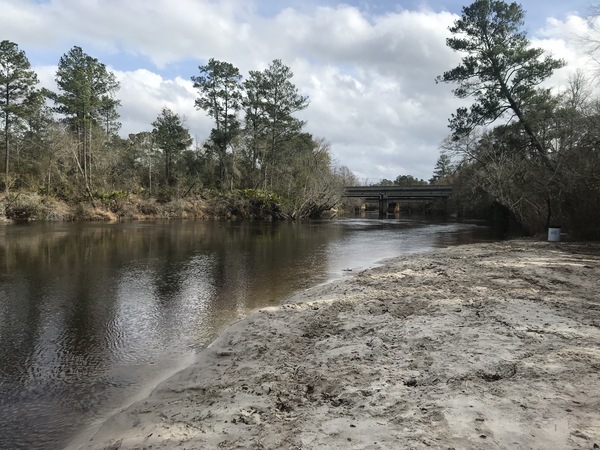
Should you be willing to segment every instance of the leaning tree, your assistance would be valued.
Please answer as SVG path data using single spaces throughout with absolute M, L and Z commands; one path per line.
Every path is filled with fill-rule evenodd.
M 528 175 L 529 180 L 515 191 L 506 177 L 497 181 L 505 183 L 511 194 L 502 203 L 496 195 L 497 200 L 514 213 L 525 207 L 529 210 L 539 211 L 526 227 L 533 232 L 541 228 L 542 216 L 548 224 L 552 213 L 552 204 L 556 202 L 556 182 L 560 166 L 551 154 L 547 137 L 544 133 L 548 117 L 552 115 L 556 102 L 548 89 L 541 89 L 540 84 L 566 63 L 545 54 L 542 49 L 532 47 L 523 30 L 524 20 L 524 10 L 518 3 L 505 3 L 501 0 L 475 0 L 472 4 L 463 8 L 461 16 L 450 29 L 453 36 L 447 39 L 448 47 L 464 55 L 459 65 L 436 78 L 437 82 L 455 83 L 459 85 L 452 92 L 461 99 L 472 98 L 474 103 L 468 108 L 462 106 L 451 116 L 449 126 L 455 140 L 465 139 L 476 127 L 510 125 L 511 133 L 499 133 L 513 140 L 512 146 L 495 140 L 493 152 L 485 152 L 496 157 L 499 151 L 507 154 L 500 160 L 512 167 L 501 167 L 514 174 L 515 170 Z M 485 173 L 494 164 L 481 165 L 481 157 L 477 162 Z M 487 173 L 487 177 L 497 177 L 492 173 Z
M 524 11 L 521 5 L 497 0 L 477 0 L 469 6 L 463 8 L 462 15 L 449 30 L 454 35 L 447 39 L 447 46 L 456 51 L 464 54 L 461 62 L 458 66 L 436 78 L 437 82 L 457 83 L 458 87 L 452 91 L 458 98 L 473 98 L 474 102 L 470 108 L 461 107 L 452 115 L 449 125 L 455 137 L 463 136 L 478 126 L 490 124 L 508 114 L 517 118 L 534 149 L 546 164 L 550 164 L 547 148 L 542 139 L 537 133 L 533 122 L 526 113 L 528 105 L 541 102 L 548 92 L 539 89 L 539 85 L 551 75 L 554 70 L 564 66 L 564 62 L 544 54 L 541 48 L 532 48 L 522 28 L 524 24 Z

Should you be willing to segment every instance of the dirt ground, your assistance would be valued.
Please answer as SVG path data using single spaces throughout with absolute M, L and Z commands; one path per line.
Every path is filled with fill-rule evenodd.
M 264 309 L 233 325 L 200 355 L 197 362 L 156 388 L 150 397 L 132 405 L 106 421 L 93 436 L 72 445 L 77 448 L 298 449 L 591 449 L 600 447 L 600 244 L 519 241 L 453 247 L 430 253 L 402 257 L 334 283 L 312 288 L 276 308 Z

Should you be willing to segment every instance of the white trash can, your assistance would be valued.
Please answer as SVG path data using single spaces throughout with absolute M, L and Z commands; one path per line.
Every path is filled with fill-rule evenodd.
M 561 227 L 559 226 L 552 226 L 548 228 L 548 241 L 553 242 L 560 242 L 561 238 Z

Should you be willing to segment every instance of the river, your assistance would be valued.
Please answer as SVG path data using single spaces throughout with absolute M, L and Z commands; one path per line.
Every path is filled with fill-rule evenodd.
M 208 345 L 227 325 L 264 306 L 275 305 L 297 292 L 320 283 L 350 275 L 385 258 L 456 244 L 494 240 L 488 227 L 464 224 L 410 219 L 349 219 L 305 223 L 134 222 L 113 224 L 91 223 L 7 225 L 0 228 L 0 449 L 56 449 L 92 423 L 146 391 L 162 379 L 193 361 L 194 354 Z

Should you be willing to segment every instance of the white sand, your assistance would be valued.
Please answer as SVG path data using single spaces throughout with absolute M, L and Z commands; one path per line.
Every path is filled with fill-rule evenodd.
M 515 241 L 447 248 L 433 253 L 402 257 L 348 279 L 309 290 L 279 307 L 260 310 L 226 330 L 191 366 L 160 385 L 150 396 L 108 419 L 92 437 L 72 443 L 74 448 L 301 449 L 477 449 L 486 448 L 521 449 L 591 449 L 600 446 L 600 245 Z

